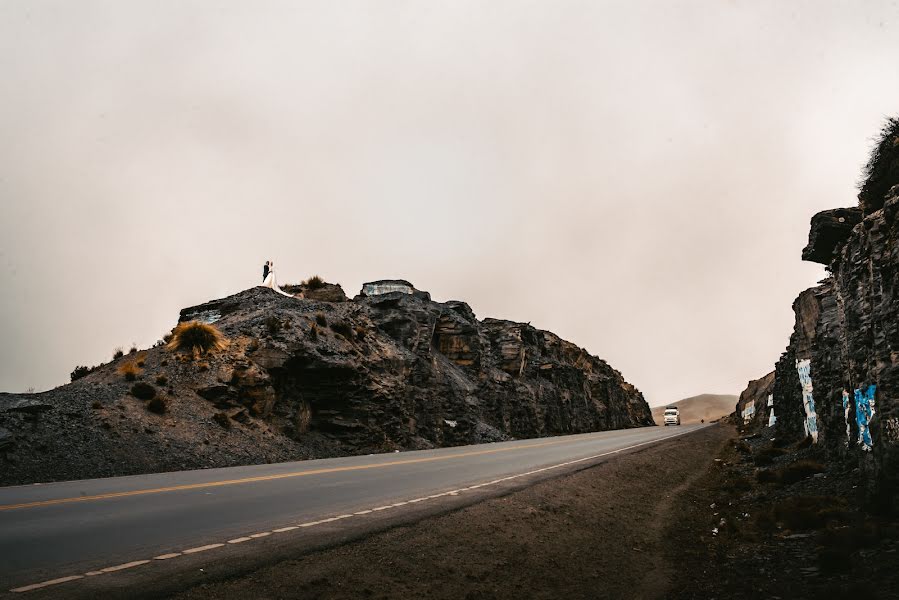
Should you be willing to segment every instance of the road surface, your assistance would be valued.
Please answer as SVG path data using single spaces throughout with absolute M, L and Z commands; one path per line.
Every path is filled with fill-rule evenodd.
M 131 572 L 140 571 L 146 579 L 155 571 L 170 577 L 174 566 L 222 559 L 238 551 L 251 552 L 270 538 L 287 539 L 320 530 L 337 536 L 369 519 L 381 518 L 466 495 L 479 495 L 599 462 L 623 453 L 705 427 L 701 426 L 653 427 L 411 452 L 100 479 L 0 488 L 0 591 L 18 595 L 66 594 L 65 590 L 87 585 L 96 591 L 105 585 L 122 588 Z

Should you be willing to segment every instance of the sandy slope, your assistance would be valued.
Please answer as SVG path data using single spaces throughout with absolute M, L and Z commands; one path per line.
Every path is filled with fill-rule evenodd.
M 698 423 L 702 418 L 707 422 L 734 412 L 739 396 L 733 395 L 702 394 L 665 405 L 651 408 L 654 421 L 658 424 L 663 424 L 662 417 L 665 406 L 677 406 L 680 410 L 682 424 Z

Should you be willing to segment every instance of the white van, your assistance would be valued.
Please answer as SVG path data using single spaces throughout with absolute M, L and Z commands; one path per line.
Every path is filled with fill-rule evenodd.
M 665 408 L 664 417 L 664 426 L 673 425 L 681 425 L 678 407 L 671 406 Z

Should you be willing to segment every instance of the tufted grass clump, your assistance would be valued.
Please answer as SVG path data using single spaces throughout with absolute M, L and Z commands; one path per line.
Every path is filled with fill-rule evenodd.
M 354 332 L 352 327 L 345 322 L 341 321 L 335 321 L 330 324 L 330 327 L 334 332 L 348 340 L 352 340 Z
M 118 370 L 124 377 L 128 381 L 132 381 L 136 380 L 141 371 L 140 367 L 133 361 L 127 361 L 120 366 Z
M 302 282 L 301 285 L 305 286 L 309 290 L 316 290 L 326 286 L 324 281 L 319 275 L 315 275 Z
M 227 341 L 221 332 L 213 325 L 197 321 L 192 321 L 178 324 L 173 331 L 171 340 L 167 346 L 169 349 L 186 352 L 212 352 L 224 349 L 227 345 Z
M 315 321 L 319 327 L 325 327 L 329 324 L 326 317 L 323 313 L 319 312 L 315 314 Z

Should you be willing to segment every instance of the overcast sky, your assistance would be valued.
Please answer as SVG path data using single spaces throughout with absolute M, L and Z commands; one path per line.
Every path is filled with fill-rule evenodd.
M 115 346 L 149 346 L 175 325 L 179 309 L 257 285 L 263 260 L 274 259 L 282 284 L 318 274 L 354 295 L 364 281 L 402 276 L 440 300 L 465 299 L 478 316 L 515 319 L 548 329 L 606 359 L 656 405 L 703 392 L 736 393 L 772 369 L 792 332 L 792 299 L 825 275 L 822 266 L 800 262 L 810 217 L 819 210 L 855 204 L 860 168 L 885 117 L 899 113 L 899 9 L 896 2 L 744 2 L 556 1 L 178 2 L 3 0 L 0 11 L 0 391 L 43 390 L 66 382 L 73 366 L 108 361 Z

